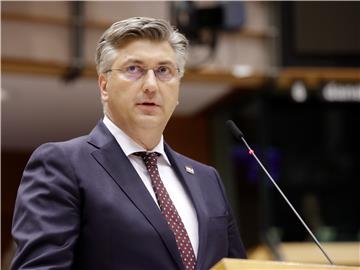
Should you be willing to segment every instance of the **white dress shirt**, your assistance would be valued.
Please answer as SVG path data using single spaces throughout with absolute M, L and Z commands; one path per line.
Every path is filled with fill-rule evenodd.
M 163 137 L 162 135 L 159 144 L 150 151 L 147 152 L 157 152 L 161 154 L 158 159 L 158 168 L 161 179 L 163 181 L 164 185 L 180 216 L 189 236 L 195 255 L 197 258 L 199 237 L 198 234 L 198 221 L 196 212 L 189 196 L 172 168 L 164 149 Z M 149 192 L 156 203 L 159 207 L 156 196 L 151 184 L 151 180 L 143 161 L 140 157 L 133 155 L 136 152 L 148 151 L 140 146 L 118 127 L 105 115 L 103 121 L 103 122 L 117 141 L 125 154 L 129 159 Z

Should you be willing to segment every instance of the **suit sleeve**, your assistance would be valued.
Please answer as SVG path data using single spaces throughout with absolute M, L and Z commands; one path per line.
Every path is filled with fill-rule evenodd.
M 74 250 L 79 232 L 80 214 L 78 186 L 73 172 L 67 157 L 58 145 L 52 144 L 45 144 L 37 149 L 33 154 L 26 167 L 18 190 L 14 213 L 12 231 L 13 236 L 17 244 L 17 250 L 10 269 L 56 269 L 60 270 L 71 269 L 74 256 Z
M 227 229 L 229 245 L 228 253 L 227 257 L 230 258 L 247 258 L 244 246 L 243 245 L 240 235 L 236 221 L 234 217 L 232 209 L 226 195 L 225 189 L 222 181 L 217 171 L 214 169 L 219 185 L 229 212 L 228 225 Z

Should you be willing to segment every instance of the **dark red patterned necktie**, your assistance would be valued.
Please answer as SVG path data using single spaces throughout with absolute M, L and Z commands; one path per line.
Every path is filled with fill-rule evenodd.
M 157 159 L 160 154 L 155 152 L 138 152 L 134 155 L 140 156 L 143 160 L 145 164 L 149 174 L 154 191 L 162 213 L 166 219 L 168 224 L 172 231 L 175 237 L 178 248 L 183 262 L 185 266 L 186 270 L 195 270 L 196 260 L 195 255 L 188 235 L 183 223 L 159 175 L 157 163 Z

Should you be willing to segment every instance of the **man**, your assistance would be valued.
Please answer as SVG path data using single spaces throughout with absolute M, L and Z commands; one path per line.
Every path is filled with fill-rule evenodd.
M 158 270 L 185 269 L 208 269 L 224 257 L 244 258 L 245 254 L 233 216 L 220 178 L 215 169 L 192 160 L 172 150 L 163 140 L 162 134 L 169 119 L 178 103 L 180 79 L 184 72 L 188 43 L 185 37 L 173 29 L 166 21 L 148 18 L 131 18 L 114 24 L 103 34 L 98 44 L 96 59 L 99 87 L 105 115 L 89 135 L 65 142 L 44 144 L 34 152 L 25 169 L 18 193 L 15 209 L 12 232 L 18 246 L 11 269 L 154 269 Z

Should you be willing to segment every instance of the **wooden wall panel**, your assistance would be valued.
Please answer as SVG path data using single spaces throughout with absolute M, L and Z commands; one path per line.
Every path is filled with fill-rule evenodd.
M 197 114 L 197 115 L 186 117 L 173 117 L 169 122 L 164 134 L 165 141 L 175 150 L 189 157 L 201 162 L 211 165 L 211 159 L 210 155 L 211 151 L 210 146 L 210 136 L 208 124 L 208 118 L 203 114 Z

